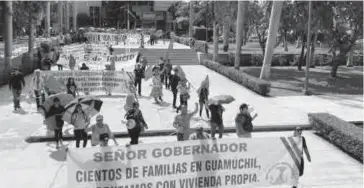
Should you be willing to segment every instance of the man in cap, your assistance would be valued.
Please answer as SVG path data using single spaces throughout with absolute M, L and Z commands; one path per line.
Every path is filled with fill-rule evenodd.
M 190 135 L 190 140 L 201 140 L 210 139 L 210 137 L 208 133 L 204 132 L 203 126 L 200 124 L 199 123 L 196 127 L 196 132 Z
M 9 83 L 9 88 L 12 92 L 13 94 L 14 110 L 16 111 L 20 109 L 21 108 L 20 103 L 20 97 L 22 92 L 22 88 L 25 86 L 25 82 L 24 77 L 20 71 L 18 67 L 15 67 L 10 74 Z

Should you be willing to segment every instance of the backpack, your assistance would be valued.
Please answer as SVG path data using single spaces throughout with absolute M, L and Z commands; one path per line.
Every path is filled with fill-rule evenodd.
M 240 121 L 241 124 L 242 122 L 241 123 L 242 119 L 243 117 L 245 120 L 244 124 L 242 125 L 244 130 L 248 132 L 252 132 L 253 130 L 253 126 L 251 117 L 243 114 L 239 114 L 238 117 L 239 120 L 237 121 Z

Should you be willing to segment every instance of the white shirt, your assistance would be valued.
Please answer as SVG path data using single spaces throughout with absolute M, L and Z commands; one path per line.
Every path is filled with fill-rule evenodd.
M 40 76 L 38 80 L 37 76 L 35 76 L 32 78 L 31 89 L 35 90 L 39 90 L 38 91 L 43 89 L 44 87 L 44 79 Z

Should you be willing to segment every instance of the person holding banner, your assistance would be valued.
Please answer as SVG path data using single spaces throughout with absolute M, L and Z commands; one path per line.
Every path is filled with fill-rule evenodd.
M 141 90 L 142 78 L 144 78 L 144 71 L 141 64 L 139 63 L 137 63 L 135 68 L 134 71 L 135 75 L 134 86 L 136 89 L 138 85 L 138 93 L 140 97 L 141 95 Z
M 76 98 L 76 94 L 78 94 L 77 87 L 75 83 L 74 78 L 70 77 L 69 77 L 67 81 L 66 87 L 67 89 L 67 94 L 69 94 L 74 95 L 72 96 Z
M 83 147 L 85 148 L 87 145 L 87 133 L 85 130 L 88 126 L 90 123 L 90 119 L 82 109 L 82 108 L 81 104 L 77 104 L 77 105 L 74 112 L 72 113 L 71 118 L 71 123 L 74 127 L 74 134 L 76 141 L 76 148 L 79 148 L 81 140 L 83 140 Z
M 35 75 L 32 79 L 31 85 L 32 91 L 29 92 L 32 92 L 33 90 L 36 100 L 37 109 L 39 109 L 44 102 L 45 100 L 44 83 L 44 81 L 40 74 L 41 73 L 39 69 L 37 69 L 34 71 Z
M 108 124 L 103 123 L 103 115 L 98 115 L 96 118 L 96 123 L 85 129 L 85 132 L 89 132 L 90 131 L 92 132 L 91 137 L 91 145 L 94 146 L 100 145 L 101 147 L 108 146 L 108 142 L 110 138 L 114 140 L 115 145 L 119 145 L 118 144 L 115 138 L 108 125 Z
M 146 123 L 144 119 L 141 111 L 139 108 L 139 104 L 138 102 L 134 102 L 133 104 L 133 108 L 128 111 L 124 117 L 128 120 L 127 125 L 128 130 L 128 134 L 131 139 L 130 145 L 134 145 L 138 144 L 139 137 L 141 133 L 144 129 L 148 129 L 148 125 Z
M 239 138 L 251 138 L 251 133 L 253 130 L 253 126 L 252 121 L 258 116 L 257 112 L 252 118 L 251 116 L 250 112 L 249 114 L 248 105 L 244 103 L 241 106 L 240 104 L 239 111 L 240 111 L 237 115 L 235 119 L 236 131 Z
M 159 103 L 158 99 L 162 102 L 163 102 L 162 95 L 163 97 L 162 84 L 160 77 L 159 71 L 159 67 L 154 67 L 153 70 L 153 77 L 152 81 L 153 83 L 152 90 L 150 96 L 154 98 L 156 103 L 159 104 L 160 102 Z
M 302 139 L 303 148 L 302 152 L 300 156 L 301 156 L 301 159 L 299 171 L 299 176 L 301 177 L 304 173 L 304 161 L 303 152 L 305 153 L 308 161 L 311 162 L 311 158 L 310 155 L 306 142 L 305 137 L 302 136 L 302 129 L 299 127 L 297 127 L 294 132 L 293 136 L 296 137 L 298 137 Z M 291 187 L 293 188 L 297 188 L 298 185 L 294 185 L 294 186 Z
M 190 113 L 188 113 L 188 109 L 186 105 L 182 105 L 181 108 L 181 114 L 176 115 L 176 116 L 173 123 L 173 128 L 174 126 L 177 130 L 177 141 L 184 141 L 189 139 L 190 133 L 190 121 L 193 116 L 198 113 L 198 103 L 195 103 L 195 107 L 196 106 L 194 111 Z

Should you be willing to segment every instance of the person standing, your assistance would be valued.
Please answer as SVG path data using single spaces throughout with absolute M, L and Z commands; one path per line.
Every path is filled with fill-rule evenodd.
M 207 106 L 208 100 L 208 98 L 209 92 L 207 87 L 203 87 L 200 89 L 199 96 L 199 102 L 200 106 L 199 115 L 201 118 L 203 109 L 205 109 L 207 117 L 208 119 L 209 117 L 209 111 Z
M 177 130 L 177 141 L 185 141 L 189 139 L 190 133 L 190 121 L 193 116 L 198 112 L 198 103 L 195 103 L 195 109 L 193 112 L 189 113 L 186 105 L 182 105 L 181 108 L 181 114 L 176 115 L 173 124 L 174 128 L 178 129 Z
M 164 61 L 163 57 L 160 57 L 160 61 L 158 65 L 160 74 L 160 79 L 163 84 L 164 82 L 164 76 L 163 72 L 165 63 L 165 59 Z
M 60 105 L 60 101 L 57 97 L 53 99 L 53 104 L 50 108 L 48 112 L 46 113 L 45 118 L 48 118 L 52 116 L 55 116 L 55 120 L 54 124 L 57 125 L 54 127 L 54 131 L 56 143 L 56 148 L 59 149 L 59 144 L 63 145 L 63 135 L 62 131 L 64 123 L 64 122 L 62 119 L 63 113 L 65 112 L 65 108 L 64 107 Z
M 170 81 L 169 79 L 171 74 L 172 68 L 172 66 L 170 62 L 170 60 L 169 58 L 166 62 L 166 64 L 165 64 L 163 72 L 165 81 L 165 85 L 166 89 L 170 89 Z
M 190 140 L 203 140 L 210 139 L 210 137 L 208 133 L 204 132 L 203 127 L 202 125 L 197 125 L 196 130 L 196 132 L 190 135 Z
M 144 77 L 144 71 L 141 64 L 139 63 L 138 63 L 135 68 L 134 71 L 135 75 L 134 86 L 136 89 L 138 85 L 138 93 L 140 97 L 141 95 L 141 88 L 142 80 Z
M 103 122 L 103 118 L 104 119 L 103 115 L 98 115 L 96 118 L 96 123 L 85 129 L 85 132 L 89 132 L 90 131 L 92 132 L 91 137 L 91 145 L 94 146 L 100 145 L 101 147 L 108 146 L 108 143 L 109 139 L 113 139 L 115 145 L 119 145 L 118 144 L 115 138 L 108 125 Z
M 23 74 L 20 71 L 18 67 L 15 67 L 10 74 L 9 83 L 9 89 L 12 91 L 13 95 L 14 110 L 16 111 L 20 109 L 21 109 L 20 102 L 20 98 L 22 91 L 23 87 L 25 86 L 25 82 Z
M 67 94 L 70 94 L 74 96 L 72 97 L 76 97 L 77 92 L 78 93 L 76 84 L 75 83 L 74 78 L 70 77 L 69 77 L 67 81 L 66 87 L 67 89 Z
M 177 87 L 178 90 L 180 94 L 180 106 L 183 105 L 189 106 L 188 105 L 188 100 L 190 97 L 189 91 L 190 89 L 190 84 L 187 83 L 187 79 L 185 78 L 182 79 L 181 78 Z M 180 108 L 177 108 L 177 114 L 178 112 Z
M 153 84 L 152 89 L 150 96 L 154 98 L 156 103 L 159 104 L 161 102 L 163 102 L 162 95 L 163 97 L 162 84 L 162 83 L 160 79 L 159 69 L 158 67 L 154 67 L 153 70 L 153 76 L 152 80 Z
M 173 94 L 173 108 L 175 109 L 177 108 L 176 103 L 178 90 L 177 87 L 180 80 L 179 76 L 178 75 L 178 70 L 177 68 L 173 70 L 170 77 L 170 82 L 171 90 Z
M 224 129 L 222 115 L 224 110 L 225 110 L 221 104 L 214 103 L 216 104 L 210 104 L 209 107 L 211 114 L 210 120 L 211 130 L 211 135 L 212 139 L 215 139 L 216 130 L 218 127 L 219 131 L 219 138 L 221 139 L 223 135 Z
M 139 108 L 139 103 L 135 102 L 133 104 L 133 108 L 128 111 L 124 117 L 128 120 L 127 127 L 128 125 L 128 133 L 131 140 L 130 144 L 133 145 L 139 144 L 138 143 L 139 137 L 141 133 L 144 129 L 148 129 L 148 125 L 146 123 L 144 119 L 141 111 Z
M 148 64 L 148 62 L 146 58 L 147 57 L 141 57 L 141 62 L 143 71 L 145 72 L 146 68 Z
M 296 137 L 297 137 L 302 139 L 302 148 L 303 148 L 300 159 L 301 161 L 300 160 L 299 176 L 301 177 L 304 173 L 304 159 L 303 152 L 304 152 L 306 156 L 308 161 L 311 162 L 311 157 L 307 146 L 306 141 L 304 136 L 302 136 L 302 129 L 299 127 L 297 127 L 294 132 L 293 136 Z M 295 185 L 291 187 L 293 188 L 297 188 L 297 185 Z
M 88 136 L 86 131 L 85 133 L 85 130 L 88 126 L 90 123 L 90 119 L 85 113 L 82 108 L 81 104 L 77 104 L 74 112 L 71 116 L 71 123 L 74 127 L 74 134 L 76 141 L 76 147 L 79 148 L 81 140 L 83 140 L 83 146 L 84 148 L 87 146 L 87 142 Z
M 39 69 L 38 69 L 34 71 L 35 74 L 33 78 L 32 79 L 31 87 L 34 93 L 36 101 L 37 108 L 39 111 L 39 109 L 44 102 L 45 100 L 44 82 L 44 81 L 40 74 L 41 73 Z
M 259 114 L 255 114 L 252 118 L 251 116 L 248 109 L 248 105 L 244 103 L 239 107 L 239 112 L 237 115 L 235 119 L 236 131 L 239 138 L 241 137 L 244 138 L 251 138 L 251 133 L 253 130 L 253 126 L 252 122 L 258 115 Z

